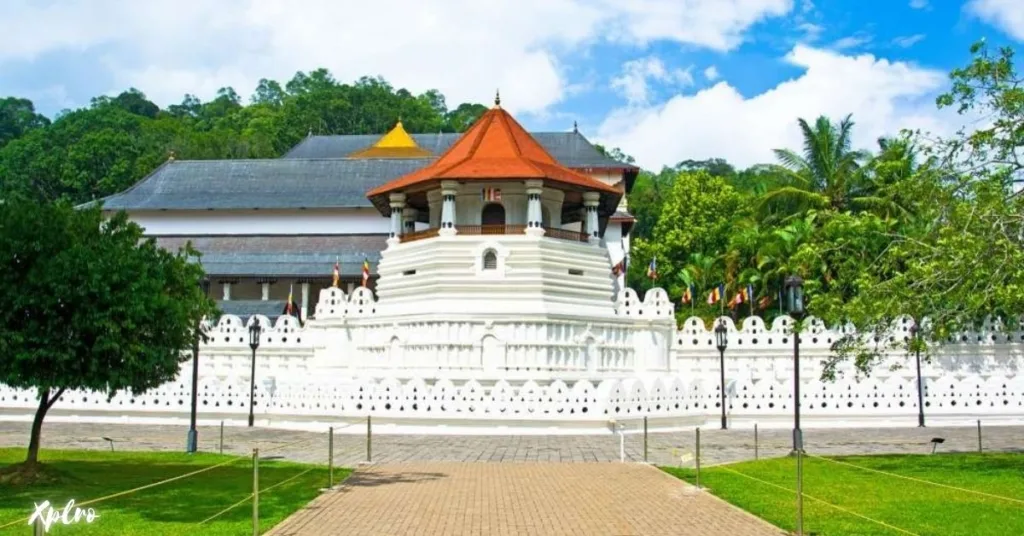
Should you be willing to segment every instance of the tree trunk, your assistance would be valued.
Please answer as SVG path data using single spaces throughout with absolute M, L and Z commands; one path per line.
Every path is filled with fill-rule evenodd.
M 40 389 L 40 403 L 34 418 L 31 433 L 27 456 L 25 463 L 31 465 L 37 463 L 40 443 L 42 423 L 46 414 L 50 408 L 63 393 L 65 389 L 59 388 L 53 398 L 50 398 L 50 388 Z

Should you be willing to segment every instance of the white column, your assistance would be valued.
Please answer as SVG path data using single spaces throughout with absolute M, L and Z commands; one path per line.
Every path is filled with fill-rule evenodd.
M 399 238 L 402 234 L 402 228 L 403 210 L 405 206 L 406 197 L 404 193 L 390 193 L 390 206 L 391 230 L 389 242 L 393 241 L 400 241 Z
M 348 283 L 347 284 L 347 290 L 346 294 L 351 295 L 354 290 L 354 283 L 350 282 Z
M 541 195 L 543 191 L 543 181 L 537 180 L 527 180 L 525 183 L 528 202 L 527 211 L 527 227 L 526 234 L 540 236 L 544 234 L 544 230 L 542 226 L 542 216 Z
M 271 282 L 264 282 L 260 285 L 262 285 L 262 301 L 268 301 L 269 299 L 270 292 L 270 288 Z
M 458 190 L 458 183 L 454 181 L 441 181 L 442 193 L 442 203 L 441 226 L 439 234 L 450 235 L 456 234 L 455 224 L 457 220 L 456 215 L 456 205 L 455 201 Z
M 223 301 L 230 301 L 231 297 L 231 282 L 229 281 L 222 282 L 223 294 Z
M 599 242 L 598 207 L 600 198 L 600 194 L 596 192 L 584 192 L 583 197 L 586 216 L 585 231 L 588 235 L 591 243 Z
M 418 213 L 417 209 L 406 207 L 403 211 L 403 222 L 404 226 L 402 235 L 411 233 L 415 231 L 415 223 L 418 217 Z
M 310 287 L 308 282 L 303 282 L 301 285 L 301 305 L 300 318 L 304 323 L 307 318 L 307 313 L 309 301 L 309 293 Z

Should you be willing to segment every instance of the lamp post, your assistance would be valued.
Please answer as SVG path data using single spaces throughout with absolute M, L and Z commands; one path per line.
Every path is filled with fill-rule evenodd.
M 921 371 L 921 359 L 920 355 L 921 335 L 916 319 L 914 324 L 911 328 L 912 337 L 915 350 L 916 362 L 917 387 L 918 401 L 918 427 L 925 427 L 925 420 L 923 398 L 923 385 Z
M 716 337 L 717 347 L 720 353 L 720 382 L 721 404 L 721 430 L 727 430 L 725 379 L 724 366 L 725 366 L 724 355 L 728 343 L 727 338 L 727 329 L 724 322 L 724 318 L 720 320 L 714 331 Z
M 254 406 L 255 372 L 256 351 L 260 344 L 261 324 L 260 326 L 259 318 L 254 316 L 253 321 L 249 328 L 250 339 L 249 344 L 252 351 L 251 380 L 248 426 L 252 427 L 254 423 Z
M 794 415 L 793 452 L 802 452 L 802 432 L 800 428 L 800 390 L 799 367 L 799 327 L 800 321 L 804 316 L 804 302 L 802 285 L 803 281 L 801 277 L 793 275 L 786 278 L 785 283 L 787 294 L 787 305 L 788 313 L 794 321 L 793 335 L 794 339 Z
M 202 320 L 197 321 L 195 338 L 193 346 L 192 381 L 191 406 L 190 415 L 190 428 L 187 435 L 187 453 L 192 454 L 197 452 L 198 433 L 196 428 L 197 412 L 197 401 L 199 348 L 200 338 L 202 337 L 205 343 L 206 336 L 201 331 Z M 210 284 L 209 280 L 204 278 L 200 283 L 200 288 L 203 294 L 203 299 L 207 298 Z

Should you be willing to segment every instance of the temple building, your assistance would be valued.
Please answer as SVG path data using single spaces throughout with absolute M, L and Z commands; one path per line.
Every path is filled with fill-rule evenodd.
M 304 320 L 312 313 L 319 291 L 332 285 L 334 266 L 338 267 L 341 288 L 347 293 L 364 284 L 364 266 L 368 276 L 367 286 L 375 290 L 387 242 L 406 243 L 437 234 L 540 234 L 582 244 L 592 242 L 607 252 L 602 261 L 603 276 L 615 271 L 618 288 L 624 283 L 623 268 L 628 261 L 629 233 L 633 223 L 625 200 L 639 169 L 605 156 L 578 131 L 525 133 L 509 115 L 488 113 L 465 134 L 408 134 L 400 121 L 384 136 L 360 135 L 309 136 L 279 159 L 182 161 L 172 158 L 131 188 L 102 200 L 105 212 L 124 211 L 163 247 L 174 250 L 191 240 L 210 279 L 210 292 L 225 314 L 280 316 L 290 293 Z M 410 285 L 444 285 L 443 271 L 432 271 L 430 258 L 401 263 L 403 272 L 417 271 Z M 504 259 L 498 251 L 480 261 L 504 270 Z M 568 168 L 551 176 L 553 167 Z M 516 165 L 504 170 L 503 165 L 514 160 Z M 494 175 L 481 183 L 477 177 Z

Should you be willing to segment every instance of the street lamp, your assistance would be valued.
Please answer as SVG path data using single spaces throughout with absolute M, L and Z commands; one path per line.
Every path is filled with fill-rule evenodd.
M 726 404 L 725 381 L 724 365 L 725 367 L 724 354 L 728 344 L 727 337 L 727 329 L 724 322 L 724 318 L 720 320 L 714 331 L 716 337 L 717 347 L 720 353 L 720 381 L 721 403 L 721 430 L 727 430 Z
M 260 344 L 261 324 L 260 326 L 259 318 L 254 316 L 252 319 L 252 323 L 249 328 L 250 339 L 249 344 L 252 351 L 251 379 L 249 411 L 248 426 L 252 427 L 254 423 L 254 413 L 253 408 L 254 400 L 255 378 L 256 351 Z
M 802 432 L 800 428 L 800 390 L 799 367 L 799 324 L 805 313 L 803 291 L 802 285 L 803 281 L 801 277 L 793 275 L 786 278 L 785 283 L 787 294 L 787 307 L 789 316 L 794 320 L 793 334 L 794 340 L 794 415 L 793 452 L 802 451 Z
M 921 334 L 916 319 L 914 324 L 911 328 L 911 332 L 915 349 L 917 382 L 918 406 L 918 427 L 925 427 L 925 420 L 923 398 L 923 385 L 921 371 L 921 359 L 920 355 L 921 339 Z
M 200 338 L 202 337 L 205 343 L 206 337 L 201 331 L 202 320 L 197 320 L 196 331 L 193 349 L 192 386 L 190 420 L 190 427 L 187 437 L 187 453 L 192 454 L 197 453 L 197 447 L 198 435 L 196 426 L 197 412 L 197 402 L 199 348 Z M 207 298 L 210 284 L 209 280 L 204 278 L 200 283 L 200 287 L 204 299 Z

